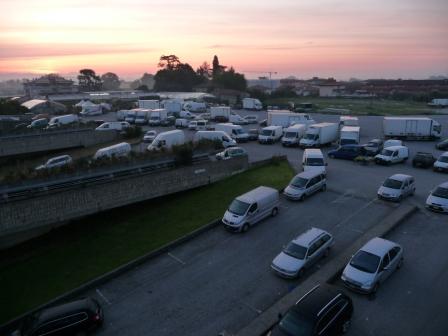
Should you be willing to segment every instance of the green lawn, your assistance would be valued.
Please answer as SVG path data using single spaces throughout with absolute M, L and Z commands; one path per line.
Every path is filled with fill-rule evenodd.
M 271 99 L 266 102 L 267 105 L 286 104 L 289 102 L 293 102 L 296 104 L 308 102 L 315 104 L 317 111 L 328 108 L 350 109 L 350 114 L 369 115 L 393 115 L 434 114 L 433 110 L 427 107 L 426 103 L 410 101 L 398 101 L 375 98 L 369 99 L 358 99 L 336 98 L 304 97 L 299 97 L 295 98 L 287 98 Z
M 285 160 L 250 170 L 208 186 L 170 196 L 117 209 L 76 221 L 71 225 L 54 231 L 42 237 L 3 252 L 0 258 L 0 303 L 0 323 L 4 322 L 123 264 L 155 249 L 222 216 L 230 201 L 236 196 L 260 185 L 272 186 L 279 189 L 284 187 L 294 175 L 293 170 Z

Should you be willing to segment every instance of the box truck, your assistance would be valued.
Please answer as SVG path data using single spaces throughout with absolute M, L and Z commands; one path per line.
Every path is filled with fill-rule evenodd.
M 281 141 L 283 146 L 298 146 L 301 138 L 302 138 L 306 131 L 306 125 L 302 124 L 296 124 L 294 125 L 289 127 L 284 130 L 284 134 Z
M 150 113 L 149 121 L 148 122 L 150 126 L 159 126 L 161 122 L 161 121 L 166 119 L 168 115 L 167 111 L 164 109 L 154 109 L 156 110 L 152 110 Z
M 225 228 L 234 232 L 246 232 L 249 228 L 265 218 L 271 216 L 275 216 L 278 214 L 280 201 L 279 196 L 279 192 L 271 187 L 259 186 L 259 187 L 235 198 L 232 202 L 222 218 L 222 222 Z
M 231 110 L 230 107 L 226 106 L 214 106 L 210 108 L 210 118 L 215 121 L 218 122 L 228 122 L 231 114 Z
M 322 123 L 316 124 L 309 126 L 304 136 L 300 141 L 300 147 L 318 147 L 328 145 L 337 140 L 339 131 L 339 127 L 337 123 L 329 123 L 326 122 Z
M 170 150 L 172 146 L 179 145 L 183 145 L 185 142 L 185 135 L 183 131 L 179 130 L 172 130 L 170 131 L 162 132 L 157 135 L 153 141 L 147 148 L 148 151 L 159 151 L 163 149 Z
M 138 109 L 135 109 L 127 111 L 125 118 L 125 121 L 131 124 L 133 124 L 135 122 L 136 116 Z
M 230 137 L 238 142 L 247 142 L 249 139 L 249 134 L 239 125 L 234 125 L 230 123 L 220 123 L 215 125 L 215 130 L 219 131 L 223 131 L 230 135 Z
M 245 98 L 242 100 L 243 108 L 243 109 L 250 110 L 262 110 L 263 108 L 262 104 L 258 99 L 252 98 Z
M 184 103 L 183 108 L 185 110 L 192 112 L 205 112 L 206 110 L 206 104 L 202 102 L 201 102 L 188 101 Z
M 150 115 L 150 110 L 146 109 L 139 109 L 136 113 L 136 115 L 134 123 L 137 125 L 144 125 L 148 123 L 149 113 Z
M 148 109 L 159 109 L 160 107 L 160 105 L 158 100 L 138 100 L 138 106 L 139 108 Z
M 340 131 L 340 138 L 339 143 L 342 147 L 342 145 L 355 144 L 359 144 L 360 140 L 360 127 L 356 126 L 343 126 Z
M 383 122 L 383 130 L 385 138 L 400 138 L 409 139 L 432 140 L 441 137 L 441 125 L 436 121 L 432 119 L 424 117 L 384 117 Z
M 177 100 L 163 100 L 161 104 L 163 108 L 167 110 L 168 113 L 175 114 L 175 115 L 179 114 L 182 109 L 183 101 Z
M 267 126 L 281 126 L 285 128 L 295 124 L 303 124 L 308 125 L 315 124 L 315 122 L 308 114 L 298 113 L 294 113 L 289 111 L 283 110 L 276 111 L 268 111 Z
M 281 126 L 269 126 L 262 129 L 258 137 L 259 144 L 260 143 L 267 143 L 271 144 L 276 142 L 276 141 L 280 140 L 283 134 L 283 130 Z
M 194 137 L 194 142 L 198 142 L 202 140 L 216 141 L 220 141 L 222 144 L 224 148 L 232 147 L 236 146 L 236 141 L 229 136 L 226 132 L 222 131 L 197 131 Z
M 340 116 L 340 121 L 339 123 L 341 127 L 346 126 L 359 126 L 359 122 L 358 117 L 348 116 Z

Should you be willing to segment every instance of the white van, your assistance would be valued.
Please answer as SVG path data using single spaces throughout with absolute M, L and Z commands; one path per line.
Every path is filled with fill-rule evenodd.
M 279 140 L 280 140 L 283 134 L 283 130 L 281 126 L 269 126 L 264 128 L 263 128 L 260 133 L 258 139 L 259 143 L 274 143 Z
M 302 138 L 305 133 L 307 128 L 306 125 L 302 124 L 296 124 L 294 125 L 289 127 L 285 129 L 284 134 L 284 135 L 281 140 L 283 146 L 298 146 L 301 138 Z
M 52 128 L 70 124 L 74 123 L 79 122 L 79 120 L 78 116 L 73 114 L 69 114 L 69 115 L 56 116 L 56 117 L 51 118 L 48 124 L 47 128 Z
M 440 155 L 440 157 L 434 162 L 433 166 L 433 170 L 435 171 L 448 172 L 448 152 L 445 152 Z
M 130 110 L 128 111 L 127 112 L 125 117 L 125 121 L 131 124 L 133 124 L 135 121 L 137 113 L 137 110 Z
M 131 126 L 130 125 L 128 122 L 123 121 L 119 122 L 107 122 L 103 123 L 94 130 L 101 131 L 113 130 L 122 131 Z
M 405 162 L 408 158 L 409 156 L 409 152 L 408 147 L 404 146 L 392 146 L 390 147 L 384 148 L 381 153 L 375 156 L 375 163 L 380 164 L 384 164 L 389 165 L 395 163 Z
M 188 125 L 188 129 L 191 130 L 198 131 L 207 130 L 208 124 L 207 120 L 192 120 L 194 121 L 190 121 Z
M 327 164 L 324 159 L 323 152 L 319 149 L 305 149 L 303 153 L 302 160 L 302 170 L 305 171 L 313 171 L 321 173 L 326 176 L 326 168 Z
M 231 123 L 220 123 L 215 125 L 215 130 L 222 131 L 223 131 L 230 135 L 231 137 L 232 138 L 238 142 L 247 142 L 249 139 L 249 134 L 246 132 L 244 130 L 240 125 L 235 125 Z
M 95 154 L 93 158 L 94 160 L 102 158 L 104 158 L 121 157 L 129 155 L 131 151 L 131 146 L 129 143 L 123 142 L 122 143 L 99 149 Z
M 222 131 L 197 131 L 194 137 L 194 142 L 197 142 L 201 140 L 220 141 L 221 141 L 224 148 L 226 148 L 236 146 L 236 141 L 231 138 L 226 132 Z
M 222 222 L 225 228 L 234 232 L 245 232 L 252 226 L 269 215 L 276 216 L 279 210 L 279 192 L 275 189 L 269 187 L 261 186 L 235 198 L 232 202 L 222 218 Z
M 245 119 L 239 115 L 235 114 L 231 114 L 229 117 L 229 122 L 234 124 L 237 125 L 247 125 L 249 122 Z
M 164 149 L 170 149 L 176 145 L 183 145 L 185 142 L 185 133 L 181 130 L 172 130 L 170 131 L 162 132 L 157 135 L 153 141 L 147 148 L 148 151 L 156 151 Z
M 385 148 L 395 146 L 403 146 L 403 144 L 402 140 L 394 139 L 390 139 L 385 141 L 384 140 L 383 148 Z

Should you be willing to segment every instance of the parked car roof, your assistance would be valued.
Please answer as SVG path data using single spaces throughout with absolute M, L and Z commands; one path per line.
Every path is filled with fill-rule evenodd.
M 412 178 L 412 176 L 404 174 L 395 174 L 391 176 L 388 178 L 395 180 L 404 182 L 402 181 L 405 181 L 407 179 Z
M 327 232 L 318 228 L 313 227 L 300 235 L 293 240 L 294 243 L 301 246 L 305 247 L 309 247 L 310 244 L 318 237 L 319 237 L 324 234 L 327 234 Z
M 328 285 L 318 285 L 310 291 L 295 304 L 292 309 L 298 313 L 313 319 L 317 319 L 321 314 L 326 306 L 333 300 L 338 296 L 342 295 L 344 293 L 342 291 L 336 288 L 332 287 Z
M 397 244 L 391 241 L 381 238 L 376 237 L 372 239 L 363 246 L 360 250 L 371 253 L 378 256 L 382 257 L 393 247 L 397 246 Z
M 311 170 L 307 170 L 309 171 L 305 171 L 298 174 L 295 176 L 299 176 L 303 178 L 310 179 L 316 176 L 321 175 L 322 175 L 322 173 L 321 171 Z

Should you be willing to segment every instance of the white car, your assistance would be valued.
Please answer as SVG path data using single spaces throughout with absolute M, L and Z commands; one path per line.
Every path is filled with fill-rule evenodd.
M 441 184 L 431 192 L 426 201 L 426 207 L 431 210 L 434 211 L 439 212 L 448 213 L 448 182 L 445 182 Z
M 157 131 L 153 130 L 150 130 L 145 133 L 143 138 L 143 142 L 147 143 L 151 143 L 155 138 L 157 135 Z
M 386 179 L 382 185 L 378 190 L 377 195 L 379 199 L 389 200 L 396 201 L 401 201 L 404 197 L 414 195 L 415 191 L 415 184 L 413 176 L 402 174 L 395 174 L 390 177 Z
M 271 265 L 271 268 L 282 277 L 291 278 L 304 275 L 305 269 L 310 267 L 321 258 L 327 256 L 331 247 L 334 243 L 334 239 L 331 234 L 323 230 L 316 228 L 312 228 L 310 229 L 293 240 L 286 246 L 280 254 L 276 256 Z
M 70 155 L 63 155 L 57 157 L 51 158 L 44 164 L 39 166 L 34 169 L 38 171 L 42 170 L 65 166 L 71 164 L 73 161 Z
M 434 163 L 433 166 L 433 170 L 435 171 L 448 172 L 448 152 L 444 152 Z
M 227 160 L 235 157 L 246 156 L 247 156 L 247 153 L 245 149 L 240 147 L 230 147 L 221 152 L 216 154 L 216 159 L 219 160 Z
M 403 248 L 398 244 L 388 240 L 376 237 L 368 242 L 353 256 L 341 275 L 341 279 L 347 287 L 355 291 L 366 294 L 375 294 L 380 284 L 384 282 L 394 271 L 402 266 L 403 262 Z

